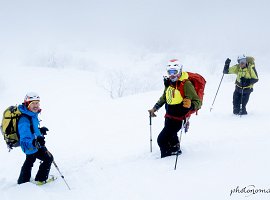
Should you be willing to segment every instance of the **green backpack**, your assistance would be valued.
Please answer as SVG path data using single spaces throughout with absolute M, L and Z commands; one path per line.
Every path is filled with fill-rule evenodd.
M 247 62 L 253 65 L 255 65 L 255 61 L 254 57 L 248 56 L 247 58 Z
M 20 146 L 20 137 L 18 133 L 18 122 L 20 118 L 22 115 L 27 117 L 29 119 L 30 123 L 31 130 L 33 130 L 33 126 L 32 121 L 30 116 L 26 115 L 21 113 L 17 106 L 10 106 L 4 111 L 3 116 L 1 127 L 1 131 L 4 137 L 4 139 L 10 151 L 13 147 L 17 147 Z

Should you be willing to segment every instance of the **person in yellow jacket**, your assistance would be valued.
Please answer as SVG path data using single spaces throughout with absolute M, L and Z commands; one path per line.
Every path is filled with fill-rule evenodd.
M 179 153 L 181 153 L 179 141 L 177 134 L 180 129 L 181 129 L 183 120 L 186 120 L 186 115 L 192 110 L 197 110 L 201 107 L 202 103 L 200 99 L 197 94 L 193 85 L 188 79 L 188 72 L 182 72 L 183 67 L 176 58 L 168 62 L 167 69 L 168 77 L 164 77 L 164 82 L 165 88 L 163 94 L 159 99 L 152 109 L 148 110 L 152 118 L 156 116 L 155 112 L 157 111 L 165 104 L 166 113 L 165 118 L 165 124 L 163 129 L 160 133 L 157 139 L 158 144 L 160 148 L 161 154 L 161 158 Z M 185 97 L 182 97 L 180 90 L 180 84 L 184 79 L 184 91 Z
M 259 80 L 257 72 L 255 68 L 255 64 L 254 59 L 253 57 L 248 57 L 244 55 L 241 55 L 237 57 L 238 64 L 234 65 L 230 67 L 229 68 L 231 60 L 228 58 L 226 59 L 224 68 L 223 73 L 226 74 L 235 74 L 237 75 L 235 83 L 235 89 L 233 95 L 233 113 L 236 115 L 247 115 L 246 105 L 248 103 L 251 92 L 253 92 L 253 85 Z

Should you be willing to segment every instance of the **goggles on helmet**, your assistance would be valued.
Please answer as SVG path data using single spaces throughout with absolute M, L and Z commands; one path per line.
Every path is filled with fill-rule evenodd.
M 178 74 L 178 70 L 174 69 L 168 69 L 167 72 L 169 76 Z

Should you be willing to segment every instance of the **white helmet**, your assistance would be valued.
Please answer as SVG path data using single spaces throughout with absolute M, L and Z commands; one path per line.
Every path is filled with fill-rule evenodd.
M 237 62 L 239 63 L 243 62 L 241 63 L 247 63 L 247 57 L 243 54 L 241 55 L 239 55 L 237 59 Z
M 170 79 L 174 82 L 178 80 L 182 73 L 182 71 L 183 65 L 177 60 L 179 59 L 173 59 L 168 62 L 167 67 L 166 69 Z
M 31 92 L 27 93 L 24 99 L 24 103 L 28 104 L 32 101 L 40 101 L 40 98 L 38 94 L 34 92 Z

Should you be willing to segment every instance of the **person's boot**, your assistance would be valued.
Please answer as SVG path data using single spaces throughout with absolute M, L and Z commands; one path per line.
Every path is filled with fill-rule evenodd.
M 238 108 L 233 108 L 233 114 L 238 115 L 240 111 L 240 109 Z
M 248 114 L 246 110 L 246 108 L 242 108 L 240 112 L 239 111 L 239 115 L 247 115 Z
M 171 154 L 172 156 L 171 151 L 167 150 L 161 150 L 161 158 L 168 157 L 166 156 L 171 156 Z
M 180 148 L 180 144 L 178 142 L 177 144 L 172 147 L 171 146 L 170 152 L 171 150 L 171 155 L 175 155 L 183 153 L 182 152 Z
M 20 184 L 25 183 L 30 181 L 31 173 L 31 169 L 26 169 L 22 168 L 22 171 L 21 169 L 20 175 L 17 181 L 17 184 Z

